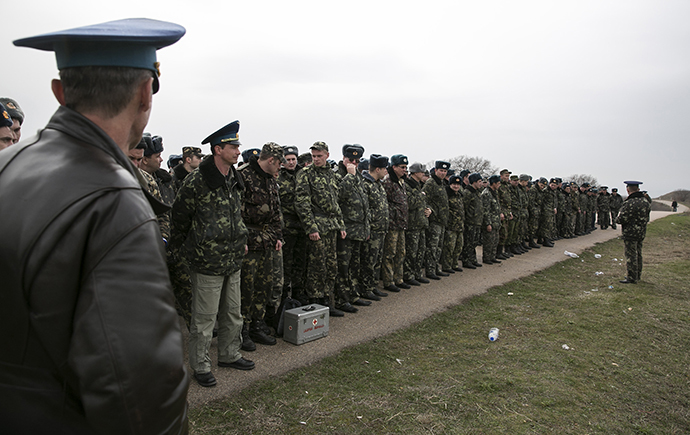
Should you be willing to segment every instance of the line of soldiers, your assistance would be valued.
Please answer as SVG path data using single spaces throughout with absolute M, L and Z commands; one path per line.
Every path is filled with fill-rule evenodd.
M 556 240 L 587 234 L 594 229 L 596 215 L 603 230 L 614 222 L 622 198 L 616 193 L 608 195 L 605 185 L 597 189 L 584 182 L 580 187 L 557 178 L 532 180 L 527 174 L 515 175 L 506 169 L 488 178 L 468 170 L 454 171 L 449 162 L 438 160 L 430 171 L 421 163 L 410 163 L 405 155 L 384 156 L 372 153 L 367 160 L 360 144 L 344 144 L 339 161 L 330 160 L 330 148 L 325 142 L 314 142 L 309 153 L 299 154 L 298 148 L 269 142 L 262 147 L 242 151 L 242 164 L 235 168 L 239 154 L 239 121 L 232 122 L 206 139 L 213 145 L 217 136 L 227 139 L 212 146 L 212 154 L 204 157 L 199 147 L 185 147 L 167 177 L 161 166 L 162 138 L 145 134 L 138 150 L 132 150 L 132 161 L 136 163 L 135 154 L 143 152 L 143 171 L 151 182 L 151 192 L 163 202 L 173 205 L 171 214 L 158 216 L 164 239 L 169 240 L 168 263 L 178 309 L 190 330 L 190 364 L 200 385 L 215 386 L 208 354 L 214 323 L 218 320 L 219 349 L 228 360 L 223 365 L 245 370 L 253 368 L 253 362 L 240 356 L 239 350 L 254 351 L 258 345 L 275 345 L 282 305 L 289 297 L 301 304 L 317 303 L 329 307 L 330 316 L 340 317 L 387 297 L 390 292 L 398 292 L 470 269 L 494 264 L 542 246 L 553 247 Z M 201 314 L 198 278 L 205 275 L 237 278 L 239 306 L 231 319 L 222 320 L 226 314 L 218 297 Z M 206 173 L 206 185 L 238 191 L 237 199 L 211 198 L 207 188 L 189 186 L 189 175 L 197 172 Z M 221 226 L 233 227 L 232 236 L 223 243 L 217 238 L 229 231 Z M 226 145 L 232 145 L 233 155 L 223 161 Z M 228 166 L 223 178 L 210 170 Z M 219 204 L 228 208 L 228 214 L 217 214 Z M 217 251 L 229 250 L 234 252 L 225 259 Z M 481 262 L 477 257 L 477 246 L 483 246 Z M 228 189 L 227 177 L 236 179 Z M 199 215 L 209 215 L 195 225 Z M 216 293 L 224 294 L 220 283 Z

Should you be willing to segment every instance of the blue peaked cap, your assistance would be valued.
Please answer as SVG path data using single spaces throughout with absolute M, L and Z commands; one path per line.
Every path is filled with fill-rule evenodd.
M 219 145 L 228 143 L 234 145 L 242 145 L 239 141 L 239 134 L 240 122 L 237 120 L 226 125 L 220 129 L 210 135 L 203 140 L 201 144 L 209 143 L 212 149 L 215 145 Z
M 154 94 L 159 88 L 158 77 L 160 73 L 156 55 L 158 49 L 174 44 L 186 33 L 185 28 L 174 23 L 142 18 L 120 20 L 54 32 L 13 41 L 15 46 L 26 47 L 55 52 L 58 70 L 75 67 L 98 66 L 141 68 L 154 72 Z

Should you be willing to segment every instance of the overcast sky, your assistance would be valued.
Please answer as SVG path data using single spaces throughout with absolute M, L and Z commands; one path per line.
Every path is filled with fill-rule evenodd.
M 640 179 L 653 196 L 690 186 L 687 177 L 690 149 L 690 2 L 686 0 L 556 1 L 305 1 L 138 1 L 98 2 L 78 0 L 44 1 L 27 0 L 5 5 L 0 52 L 5 67 L 0 80 L 0 96 L 14 97 L 26 113 L 23 139 L 43 127 L 58 106 L 50 90 L 50 80 L 57 77 L 56 61 L 51 53 L 12 46 L 12 40 L 53 31 L 124 18 L 145 17 L 183 24 L 188 33 L 176 44 L 159 51 L 161 91 L 154 97 L 154 108 L 147 130 L 164 138 L 164 158 L 187 145 L 198 145 L 204 137 L 237 118 L 241 121 L 240 137 L 244 147 L 258 147 L 269 141 L 298 146 L 302 153 L 317 139 L 330 144 L 332 158 L 340 160 L 343 143 L 360 143 L 366 154 L 406 154 L 412 163 L 464 155 L 484 157 L 497 167 L 535 176 L 564 177 L 581 173 L 594 175 L 601 184 L 623 188 L 622 180 Z

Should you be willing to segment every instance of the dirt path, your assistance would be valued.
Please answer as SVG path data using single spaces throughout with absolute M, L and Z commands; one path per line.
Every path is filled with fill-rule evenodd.
M 529 253 L 514 257 L 502 263 L 454 274 L 441 280 L 397 293 L 390 293 L 388 297 L 367 307 L 361 307 L 357 314 L 348 314 L 343 318 L 331 318 L 329 336 L 297 347 L 280 339 L 275 346 L 259 346 L 256 352 L 245 352 L 244 356 L 256 362 L 256 369 L 246 372 L 216 366 L 216 340 L 212 343 L 211 353 L 214 374 L 219 384 L 213 388 L 202 388 L 195 381 L 191 380 L 188 398 L 190 406 L 194 408 L 227 396 L 261 379 L 281 375 L 291 370 L 314 363 L 325 357 L 337 354 L 341 349 L 379 337 L 409 326 L 447 308 L 458 304 L 468 297 L 482 293 L 490 288 L 539 271 L 565 259 L 564 250 L 579 253 L 595 244 L 620 236 L 620 225 L 617 230 L 597 230 L 588 235 L 568 240 L 559 240 L 554 248 L 533 249 Z M 651 220 L 674 214 L 670 212 L 652 212 Z M 187 340 L 186 328 L 182 324 L 186 344 Z

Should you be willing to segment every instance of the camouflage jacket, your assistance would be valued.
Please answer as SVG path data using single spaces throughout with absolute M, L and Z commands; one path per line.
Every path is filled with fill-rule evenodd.
M 172 173 L 172 187 L 175 193 L 177 193 L 182 185 L 184 179 L 191 173 L 186 170 L 183 163 L 180 163 L 173 168 Z
M 502 211 L 501 211 L 498 192 L 494 191 L 489 187 L 485 187 L 481 194 L 481 197 L 483 205 L 483 216 L 482 229 L 485 231 L 488 225 L 492 225 L 492 231 L 496 231 L 500 229 L 501 225 L 500 215 Z
M 367 240 L 370 234 L 370 227 L 369 204 L 368 198 L 364 190 L 364 180 L 361 174 L 356 170 L 354 175 L 348 173 L 347 169 L 341 160 L 338 165 L 337 175 L 340 181 L 339 190 L 339 203 L 346 229 L 348 239 L 359 241 L 363 241 Z
M 529 207 L 529 213 L 531 217 L 536 218 L 540 216 L 541 212 L 541 205 L 542 197 L 541 192 L 536 184 L 533 184 L 527 192 L 528 201 Z
M 529 208 L 528 197 L 526 188 L 521 185 L 516 186 L 518 195 L 520 202 L 520 219 L 524 219 L 528 218 L 529 214 Z
M 624 240 L 639 241 L 645 240 L 647 223 L 648 222 L 651 209 L 651 205 L 642 192 L 634 192 L 624 201 L 616 220 L 622 227 L 622 237 Z
M 278 178 L 278 184 L 280 199 L 280 203 L 283 216 L 283 224 L 284 228 L 296 230 L 301 230 L 302 226 L 301 221 L 295 207 L 296 194 L 297 174 L 302 169 L 298 166 L 293 170 L 289 170 L 285 168 L 281 168 Z
M 388 174 L 383 181 L 383 186 L 387 196 L 389 211 L 389 230 L 403 230 L 407 229 L 408 217 L 408 208 L 405 187 L 403 180 L 398 179 L 392 168 L 388 168 Z
M 384 232 L 388 231 L 389 219 L 388 200 L 382 182 L 376 180 L 367 172 L 363 173 L 364 183 L 364 190 L 367 195 L 369 207 L 370 232 Z
M 562 190 L 559 199 L 559 212 L 563 212 L 562 213 L 567 216 L 571 216 L 573 214 L 572 203 L 572 199 L 570 194 Z
M 464 231 L 464 221 L 465 217 L 464 206 L 464 193 L 461 188 L 457 193 L 449 187 L 451 186 L 446 186 L 445 188 L 448 199 L 448 205 L 449 209 L 448 218 L 446 226 L 446 230 L 460 232 Z
M 600 193 L 597 198 L 597 210 L 600 212 L 610 212 L 610 194 L 606 193 L 605 194 L 601 193 Z
M 411 177 L 408 176 L 405 180 L 406 186 L 408 209 L 408 224 L 407 229 L 411 231 L 418 231 L 426 229 L 429 225 L 429 221 L 424 212 L 427 207 L 426 202 L 426 196 L 422 189 L 422 184 Z
M 571 206 L 572 214 L 575 215 L 580 211 L 579 199 L 579 195 L 576 193 L 571 192 L 569 195 L 570 195 L 571 201 Z
M 147 185 L 147 189 L 152 196 L 163 203 L 165 203 L 162 197 L 159 186 L 154 177 L 149 173 L 139 168 L 139 171 L 146 181 Z M 164 239 L 169 241 L 170 237 L 170 212 L 166 212 L 157 215 L 157 218 L 161 234 Z
M 554 215 L 554 209 L 558 209 L 558 199 L 556 191 L 547 186 L 542 192 L 541 200 L 542 204 L 542 216 L 550 215 Z
M 483 222 L 483 203 L 481 199 L 479 191 L 470 185 L 465 191 L 464 197 L 465 217 L 465 229 L 469 226 L 481 226 Z
M 319 233 L 326 233 L 330 231 L 346 231 L 338 201 L 339 190 L 337 177 L 329 165 L 318 167 L 312 164 L 298 172 L 295 194 L 295 208 L 299 216 L 306 234 Z
M 280 200 L 276 178 L 263 170 L 256 159 L 252 159 L 248 165 L 238 171 L 244 184 L 244 190 L 242 198 L 241 213 L 242 218 L 248 231 L 247 245 L 249 250 L 274 250 L 277 242 L 283 239 Z
M 199 168 L 186 177 L 173 204 L 172 211 L 170 248 L 174 255 L 177 251 L 193 271 L 203 274 L 217 276 L 227 276 L 240 270 L 245 252 L 247 241 L 247 230 L 241 216 L 241 196 L 244 189 L 242 179 L 233 166 L 226 178 L 216 167 L 213 155 L 209 155 L 200 163 Z
M 427 206 L 433 211 L 429 217 L 429 223 L 446 226 L 448 222 L 449 208 L 449 199 L 447 194 L 445 181 L 440 179 L 434 174 L 424 183 L 423 189 L 422 189 L 426 196 L 426 200 Z
M 623 199 L 621 195 L 617 193 L 613 194 L 610 194 L 610 210 L 613 211 L 617 211 L 621 208 L 623 201 Z
M 560 215 L 566 212 L 566 202 L 565 193 L 562 189 L 558 188 L 555 190 L 557 201 L 557 213 Z
M 501 211 L 504 215 L 505 219 L 507 220 L 511 211 L 512 200 L 511 187 L 510 183 L 506 181 L 501 181 L 498 191 L 498 196 L 499 204 Z
M 174 201 L 176 192 L 173 188 L 172 180 L 172 176 L 165 170 L 161 168 L 152 174 L 154 178 L 158 184 L 163 202 L 170 207 Z
M 515 186 L 511 185 L 510 187 L 511 201 L 511 205 L 510 210 L 515 218 L 519 218 L 521 215 L 521 211 L 523 207 L 522 200 L 523 199 L 520 194 L 519 190 L 519 186 Z

